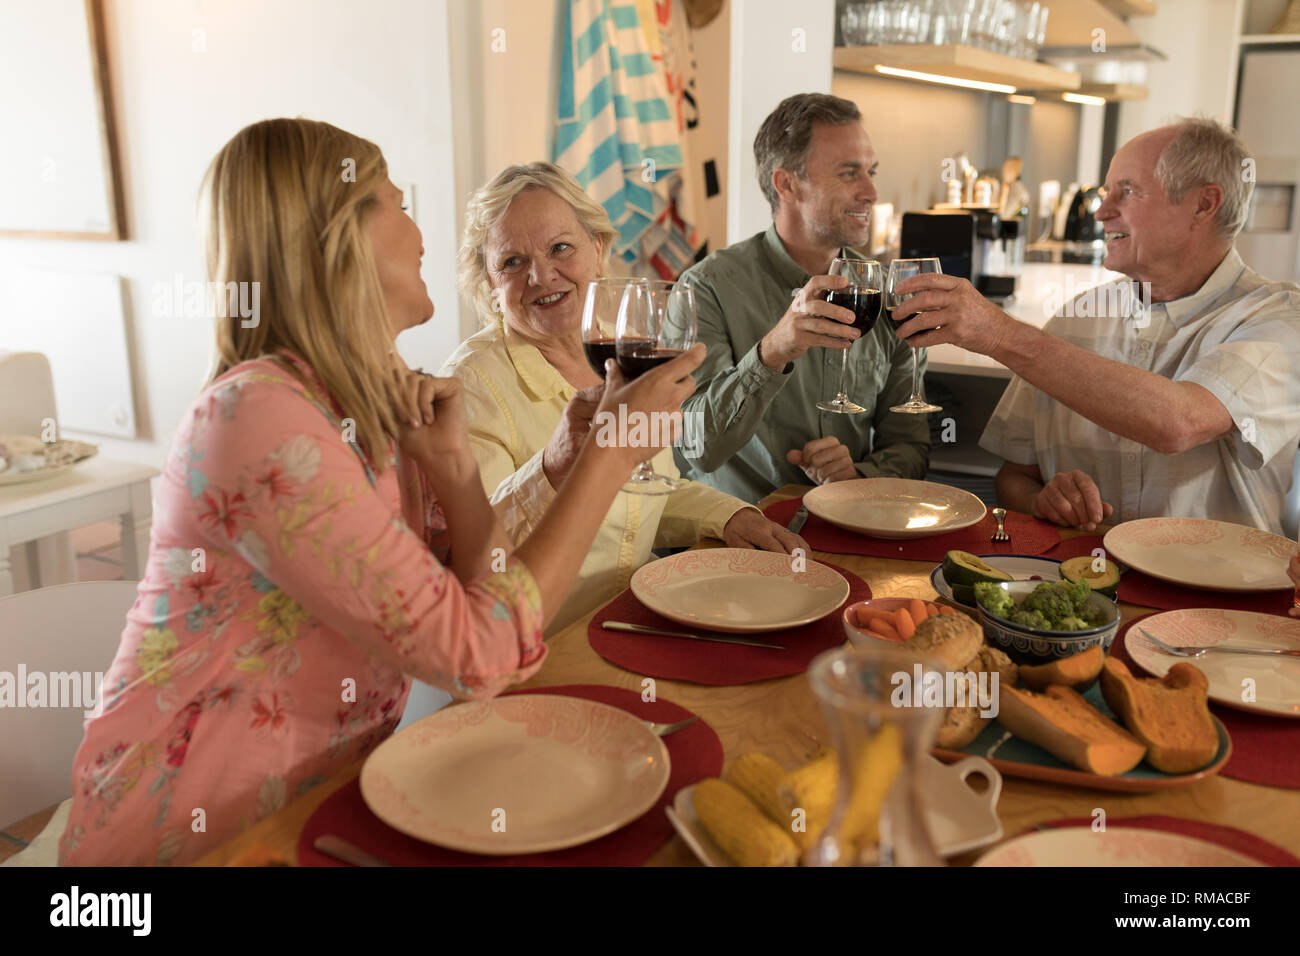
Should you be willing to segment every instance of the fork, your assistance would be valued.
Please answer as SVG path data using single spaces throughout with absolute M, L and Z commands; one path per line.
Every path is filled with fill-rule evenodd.
M 1207 646 L 1172 646 L 1156 638 L 1144 629 L 1139 627 L 1137 629 L 1141 635 L 1161 649 L 1174 656 L 1185 658 L 1200 658 L 1213 651 L 1267 655 L 1279 655 L 1300 657 L 1300 650 L 1246 647 L 1222 644 Z
M 995 507 L 992 512 L 997 521 L 997 529 L 991 537 L 991 541 L 998 542 L 1006 542 L 1010 540 L 1010 537 L 1005 530 L 1004 522 L 1006 515 L 1006 509 L 999 507 Z
M 700 719 L 699 714 L 681 721 L 668 724 L 660 724 L 652 722 L 646 722 L 650 728 L 657 736 L 662 737 L 672 734 L 692 724 Z

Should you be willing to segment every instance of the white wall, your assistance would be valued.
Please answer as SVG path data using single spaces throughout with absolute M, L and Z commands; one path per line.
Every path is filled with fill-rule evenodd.
M 1204 114 L 1230 122 L 1236 74 L 1234 37 L 1237 27 L 1241 0 L 1177 0 L 1159 3 L 1155 16 L 1130 18 L 1128 24 L 1143 42 L 1163 51 L 1169 59 L 1149 63 L 1147 85 L 1150 93 L 1146 100 L 1128 101 L 1121 104 L 1117 146 L 1142 132 L 1159 127 L 1174 115 Z
M 802 92 L 831 93 L 835 23 L 835 0 L 743 0 L 730 4 L 731 51 L 730 78 L 728 237 L 734 243 L 768 227 L 772 213 L 757 184 L 752 143 L 763 120 L 785 97 Z
M 107 53 L 124 183 L 127 242 L 100 242 L 0 239 L 0 256 L 9 266 L 120 273 L 127 281 L 127 342 L 132 353 L 141 442 L 102 441 L 104 454 L 160 465 L 178 421 L 202 383 L 211 355 L 212 330 L 208 320 L 153 317 L 151 286 L 180 272 L 188 281 L 204 278 L 193 211 L 201 176 L 216 151 L 245 124 L 268 117 L 300 115 L 330 122 L 373 140 L 385 151 L 394 180 L 415 183 L 417 220 L 424 232 L 424 276 L 439 312 L 425 328 L 404 335 L 401 349 L 411 362 L 437 365 L 460 339 L 454 280 L 456 198 L 453 188 L 446 0 L 377 0 L 361 5 L 344 0 L 224 0 L 220 3 L 180 3 L 169 0 L 105 0 Z

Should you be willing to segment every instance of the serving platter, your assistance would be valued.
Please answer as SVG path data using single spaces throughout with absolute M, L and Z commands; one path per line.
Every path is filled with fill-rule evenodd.
M 959 751 L 937 748 L 932 751 L 939 759 L 954 762 L 972 756 L 984 757 L 1004 775 L 1086 788 L 1131 793 L 1153 792 L 1184 787 L 1218 773 L 1232 755 L 1231 740 L 1224 725 L 1211 714 L 1219 739 L 1218 751 L 1206 767 L 1188 774 L 1169 774 L 1153 769 L 1144 762 L 1122 775 L 1105 776 L 1082 771 L 1065 763 L 1036 745 L 1012 735 L 995 720 L 991 721 L 977 738 Z M 1082 696 L 1103 715 L 1120 723 L 1104 701 L 1099 684 L 1094 684 Z
M 1122 523 L 1108 531 L 1103 539 L 1104 548 L 1119 561 L 1150 576 L 1181 586 L 1217 591 L 1248 592 L 1291 590 L 1294 586 L 1286 572 L 1287 562 L 1300 551 L 1300 544 L 1259 529 L 1209 519 L 1191 518 L 1146 518 Z
M 692 627 L 731 633 L 750 633 L 788 629 L 816 621 L 835 611 L 851 593 L 848 581 L 834 569 L 813 560 L 796 561 L 786 554 L 746 549 L 720 548 L 683 552 L 648 563 L 634 572 L 629 585 L 635 597 L 651 610 L 668 619 Z
M 926 823 L 940 856 L 949 857 L 988 845 L 1001 838 L 1003 829 L 996 810 L 1002 784 L 1001 775 L 988 762 L 978 758 L 968 758 L 951 766 L 929 757 L 921 764 L 922 790 L 932 802 L 925 806 Z M 727 867 L 736 865 L 712 840 L 696 814 L 693 805 L 694 784 L 680 789 L 666 812 L 678 834 L 701 862 L 710 867 Z M 983 775 L 989 783 L 984 792 L 976 792 L 965 781 L 971 775 Z
M 939 483 L 897 478 L 864 478 L 820 485 L 805 495 L 803 501 L 809 512 L 841 528 L 879 538 L 898 540 L 926 537 L 951 532 L 974 525 L 984 518 L 987 508 L 979 498 L 966 491 Z
M 1300 657 L 1226 653 L 1210 653 L 1194 659 L 1177 657 L 1160 649 L 1140 633 L 1139 627 L 1161 641 L 1176 646 L 1211 646 L 1222 643 L 1251 647 L 1300 650 L 1300 620 L 1279 615 L 1222 609 L 1183 609 L 1151 615 L 1128 629 L 1124 645 L 1131 658 L 1149 673 L 1162 678 L 1177 661 L 1188 660 L 1208 678 L 1208 698 L 1220 704 L 1244 711 L 1300 719 Z M 1242 699 L 1248 690 L 1252 700 Z
M 361 769 L 360 790 L 366 805 L 386 824 L 418 840 L 461 851 L 489 856 L 541 852 L 579 845 L 610 833 L 650 810 L 667 785 L 671 765 L 666 747 L 646 723 L 620 709 L 589 700 L 555 695 L 517 694 L 486 701 L 467 702 L 438 711 L 395 734 L 374 750 Z

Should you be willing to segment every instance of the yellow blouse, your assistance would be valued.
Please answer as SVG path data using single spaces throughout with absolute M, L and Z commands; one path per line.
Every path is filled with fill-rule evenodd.
M 469 441 L 487 493 L 508 534 L 517 545 L 531 533 L 556 495 L 542 468 L 542 453 L 576 389 L 531 345 L 496 323 L 463 341 L 438 374 L 456 377 L 464 384 Z M 568 599 L 547 629 L 549 636 L 603 604 L 628 586 L 632 573 L 651 558 L 652 548 L 685 547 L 706 536 L 721 539 L 724 526 L 736 512 L 752 505 L 700 483 L 694 482 L 669 495 L 651 496 L 619 492 L 597 534 Z M 671 449 L 664 449 L 652 461 L 656 472 L 678 477 Z

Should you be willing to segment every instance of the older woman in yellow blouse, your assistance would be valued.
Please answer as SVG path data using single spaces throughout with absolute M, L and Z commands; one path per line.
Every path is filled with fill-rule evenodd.
M 470 444 L 488 495 L 513 540 L 525 538 L 542 516 L 572 468 L 605 386 L 587 362 L 581 343 L 581 321 L 586 285 L 600 276 L 615 233 L 605 213 L 566 172 L 551 164 L 542 162 L 505 168 L 470 199 L 459 257 L 461 292 L 473 299 L 487 326 L 460 345 L 441 371 L 464 382 Z M 570 595 L 547 630 L 556 632 L 621 591 L 655 547 L 682 547 L 706 536 L 723 539 L 728 546 L 788 552 L 808 545 L 743 501 L 693 481 L 669 496 L 645 496 L 621 492 L 606 516 Z M 677 476 L 671 450 L 666 448 L 651 462 L 658 473 Z

